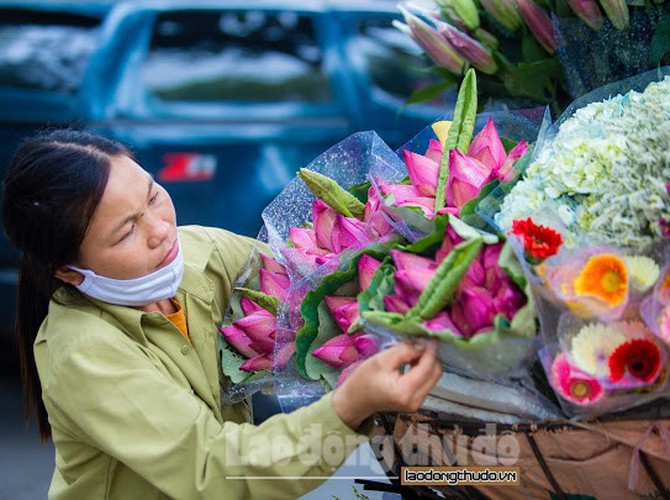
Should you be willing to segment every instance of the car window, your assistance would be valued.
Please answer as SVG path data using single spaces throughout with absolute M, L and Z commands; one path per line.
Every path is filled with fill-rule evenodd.
M 370 18 L 357 20 L 354 36 L 350 47 L 363 59 L 372 84 L 377 89 L 387 94 L 405 101 L 417 90 L 437 81 L 436 77 L 425 71 L 428 64 L 422 64 L 421 53 L 417 45 L 406 35 L 402 33 L 391 25 L 391 19 L 380 19 Z
M 96 44 L 100 20 L 86 16 L 62 13 L 6 9 L 0 9 L 0 87 L 8 87 L 45 90 L 66 93 L 71 93 L 77 90 L 82 80 L 85 69 Z
M 331 101 L 331 93 L 327 77 L 322 66 L 322 52 L 316 38 L 313 20 L 308 16 L 293 12 L 249 10 L 245 11 L 179 11 L 159 14 L 153 32 L 148 53 L 142 69 L 142 80 L 148 93 L 161 101 L 174 102 L 309 102 L 322 103 Z

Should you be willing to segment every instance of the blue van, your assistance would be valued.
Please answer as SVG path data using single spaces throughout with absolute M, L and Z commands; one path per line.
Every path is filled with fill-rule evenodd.
M 0 0 L 0 177 L 4 177 L 8 161 L 21 138 L 45 127 L 75 126 L 122 141 L 132 148 L 141 164 L 165 186 L 174 200 L 180 224 L 196 223 L 222 227 L 254 237 L 261 226 L 260 212 L 302 166 L 342 139 L 359 130 L 375 130 L 392 148 L 400 145 L 445 111 L 440 104 L 405 106 L 409 94 L 431 82 L 431 73 L 420 67 L 417 46 L 390 24 L 400 17 L 394 2 L 376 0 L 342 1 L 232 1 L 226 0 L 118 2 L 100 0 L 91 2 L 33 0 L 29 2 Z M 0 238 L 0 310 L 5 318 L 13 317 L 16 257 L 3 234 Z

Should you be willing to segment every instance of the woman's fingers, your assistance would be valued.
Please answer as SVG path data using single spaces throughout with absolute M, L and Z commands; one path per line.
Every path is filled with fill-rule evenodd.
M 383 362 L 386 367 L 391 370 L 397 370 L 404 365 L 416 361 L 422 355 L 422 351 L 411 345 L 405 342 L 398 343 L 382 353 L 384 358 Z

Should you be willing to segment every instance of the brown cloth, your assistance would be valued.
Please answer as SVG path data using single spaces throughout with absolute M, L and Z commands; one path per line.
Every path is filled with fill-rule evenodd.
M 670 419 L 656 420 L 633 420 L 587 423 L 566 422 L 562 425 L 539 426 L 531 431 L 526 425 L 524 430 L 507 430 L 497 433 L 495 428 L 482 426 L 481 432 L 465 434 L 462 429 L 435 424 L 434 420 L 419 414 L 397 416 L 394 428 L 395 453 L 401 455 L 401 463 L 406 465 L 457 466 L 520 466 L 520 486 L 477 486 L 477 491 L 493 499 L 550 498 L 550 491 L 560 498 L 564 495 L 583 495 L 606 499 L 651 498 L 670 498 Z M 434 487 L 445 494 L 459 488 L 465 494 L 464 487 Z M 629 490 L 629 482 L 635 487 Z

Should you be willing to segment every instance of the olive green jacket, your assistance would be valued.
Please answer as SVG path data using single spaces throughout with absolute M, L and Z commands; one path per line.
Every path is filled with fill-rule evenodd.
M 144 313 L 132 308 L 112 305 L 85 297 L 75 290 L 63 288 L 56 293 L 35 343 L 34 351 L 56 450 L 56 466 L 48 497 L 55 499 L 149 499 L 295 498 L 318 486 L 324 479 L 254 479 L 250 476 L 329 476 L 365 437 L 351 430 L 335 413 L 330 395 L 293 413 L 273 416 L 258 427 L 250 424 L 251 414 L 248 402 L 222 407 L 218 330 L 228 303 L 234 279 L 256 241 L 217 229 L 194 226 L 179 228 L 184 260 L 184 276 L 176 297 L 185 309 L 191 342 L 160 312 Z M 324 464 L 316 451 L 327 432 L 340 437 L 344 447 L 339 463 Z M 304 432 L 316 424 L 321 425 L 322 435 Z M 282 443 L 268 451 L 268 444 L 279 439 Z

